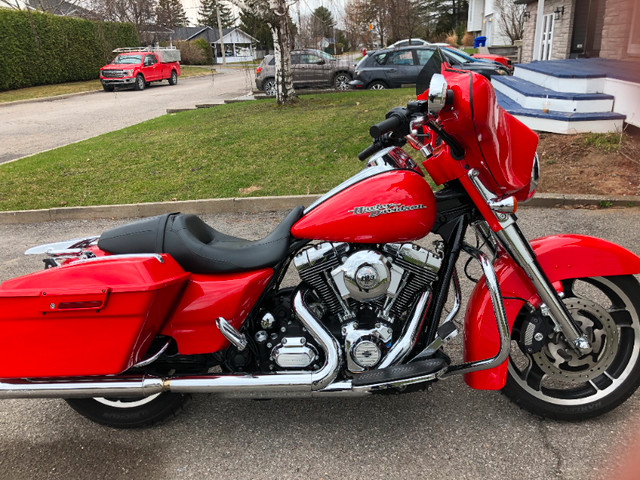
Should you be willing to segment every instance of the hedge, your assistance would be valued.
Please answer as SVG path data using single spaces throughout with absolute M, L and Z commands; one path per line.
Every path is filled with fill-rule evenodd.
M 56 16 L 49 14 L 0 8 L 0 91 L 40 85 L 95 79 L 99 77 L 99 68 L 110 61 L 113 56 L 112 51 L 115 47 L 138 46 L 138 36 L 135 26 L 131 24 L 92 21 L 73 18 Z

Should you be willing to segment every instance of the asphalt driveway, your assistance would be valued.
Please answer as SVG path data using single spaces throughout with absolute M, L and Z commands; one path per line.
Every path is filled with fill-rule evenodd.
M 143 91 L 123 90 L 112 92 L 98 92 L 76 96 L 10 105 L 0 105 L 0 163 L 86 139 L 135 124 L 165 114 L 167 109 L 193 108 L 198 104 L 214 104 L 249 93 L 255 84 L 253 69 L 226 69 L 222 68 L 218 74 L 180 79 L 178 85 L 170 86 L 165 82 L 154 84 Z
M 623 406 L 603 417 L 579 423 L 569 423 L 541 420 L 517 408 L 497 392 L 480 392 L 469 389 L 459 377 L 436 383 L 431 391 L 397 396 L 375 396 L 358 399 L 275 400 L 269 401 L 221 400 L 206 395 L 196 396 L 179 417 L 151 430 L 118 431 L 93 424 L 76 414 L 60 400 L 5 400 L 0 402 L 0 479 L 58 478 L 71 479 L 100 478 L 132 478 L 337 479 L 352 478 L 501 479 L 589 479 L 610 478 L 631 433 L 640 431 L 640 393 L 636 392 Z M 520 214 L 522 228 L 530 238 L 553 233 L 572 232 L 604 237 L 640 254 L 637 226 L 640 222 L 640 208 L 613 210 L 524 209 Z M 41 268 L 40 261 L 20 255 L 30 246 L 98 232 L 125 221 L 97 220 L 14 225 L 0 225 L 0 280 Z M 205 220 L 220 230 L 252 239 L 264 235 L 282 219 L 284 212 L 275 213 L 205 216 Z M 470 282 L 464 281 L 464 292 L 469 290 Z

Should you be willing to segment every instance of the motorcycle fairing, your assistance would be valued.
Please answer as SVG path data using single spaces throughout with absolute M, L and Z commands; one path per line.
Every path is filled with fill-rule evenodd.
M 640 273 L 640 258 L 626 249 L 613 243 L 593 237 L 580 235 L 556 235 L 539 238 L 530 242 L 539 264 L 554 286 L 561 292 L 560 281 L 565 279 L 636 274 Z M 499 350 L 499 341 L 494 312 L 483 277 L 476 285 L 469 300 L 465 316 L 465 336 L 464 340 L 465 362 L 493 357 Z M 501 255 L 493 265 L 502 291 L 506 313 L 511 329 L 525 299 L 536 308 L 540 302 L 535 290 L 524 273 L 509 256 Z M 474 389 L 499 390 L 505 386 L 508 360 L 499 366 L 492 369 L 474 372 L 465 375 L 465 382 Z

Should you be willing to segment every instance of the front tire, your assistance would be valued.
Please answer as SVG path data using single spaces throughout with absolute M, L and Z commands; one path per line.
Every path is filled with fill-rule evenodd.
M 134 89 L 137 91 L 142 91 L 146 87 L 146 83 L 143 75 L 139 73 L 136 77 L 134 84 Z
M 67 403 L 77 412 L 88 419 L 100 424 L 115 428 L 121 428 L 125 429 L 147 427 L 160 423 L 178 414 L 190 397 L 182 394 L 164 392 L 141 398 L 96 398 L 66 399 Z
M 341 72 L 336 75 L 334 79 L 334 87 L 336 90 L 345 91 L 350 89 L 349 83 L 352 79 L 348 73 Z
M 580 356 L 564 341 L 563 335 L 548 327 L 543 337 L 545 343 L 539 351 L 531 354 L 523 344 L 521 331 L 529 325 L 530 313 L 520 313 L 512 332 L 512 346 L 509 362 L 507 380 L 503 393 L 519 406 L 539 416 L 564 420 L 581 420 L 601 415 L 615 408 L 633 394 L 640 384 L 640 286 L 635 278 L 631 276 L 598 277 L 566 280 L 562 282 L 564 294 L 563 300 L 576 322 L 588 337 L 593 349 L 591 354 Z
M 112 85 L 104 84 L 103 82 L 102 87 L 103 85 L 103 90 L 107 92 L 113 92 L 114 90 L 114 86 Z

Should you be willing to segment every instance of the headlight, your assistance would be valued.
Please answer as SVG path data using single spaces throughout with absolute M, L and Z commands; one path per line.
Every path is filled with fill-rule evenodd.
M 133 70 L 123 70 L 124 75 L 127 76 L 131 76 L 133 74 Z
M 499 75 L 507 75 L 508 73 L 508 72 L 502 69 L 499 69 L 498 72 Z

